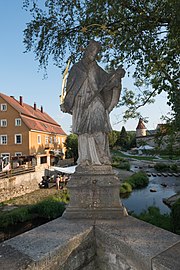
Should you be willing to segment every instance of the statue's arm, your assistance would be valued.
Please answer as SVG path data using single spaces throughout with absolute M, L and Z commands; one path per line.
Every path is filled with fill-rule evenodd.
M 107 112 L 111 112 L 114 107 L 118 104 L 121 92 L 122 87 L 121 84 L 121 79 L 124 77 L 125 73 L 124 68 L 123 70 L 121 66 L 120 68 L 113 72 L 114 73 L 108 74 L 108 75 L 107 79 L 103 87 L 102 94 L 104 98 L 106 109 L 109 111 Z

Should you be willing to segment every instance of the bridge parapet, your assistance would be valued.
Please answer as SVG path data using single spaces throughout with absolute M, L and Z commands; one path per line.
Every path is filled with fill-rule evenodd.
M 67 220 L 63 218 L 59 218 L 23 234 L 6 241 L 0 245 L 0 269 L 7 270 L 11 269 L 16 270 L 26 269 L 41 270 L 45 269 L 58 270 L 65 270 L 69 269 L 74 270 L 123 270 L 127 269 L 136 270 L 180 270 L 180 237 L 174 234 L 129 216 L 117 220 L 109 221 L 71 220 Z

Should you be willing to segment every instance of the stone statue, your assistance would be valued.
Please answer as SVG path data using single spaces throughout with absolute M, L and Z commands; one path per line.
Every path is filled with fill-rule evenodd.
M 83 166 L 90 165 L 106 165 L 110 164 L 110 156 L 108 140 L 108 134 L 112 129 L 110 124 L 109 115 L 111 111 L 117 104 L 119 100 L 121 89 L 121 78 L 125 76 L 125 71 L 121 68 L 118 69 L 110 74 L 103 70 L 96 62 L 96 57 L 101 48 L 100 43 L 92 40 L 85 50 L 83 58 L 78 63 L 74 64 L 69 73 L 66 86 L 66 94 L 64 102 L 61 106 L 62 111 L 72 114 L 72 132 L 78 135 L 78 151 L 79 157 L 77 163 Z

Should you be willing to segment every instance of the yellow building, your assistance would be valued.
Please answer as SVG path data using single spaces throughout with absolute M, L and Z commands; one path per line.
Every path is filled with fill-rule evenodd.
M 9 159 L 15 156 L 24 156 L 41 154 L 45 154 L 48 150 L 52 150 L 63 155 L 65 152 L 64 142 L 65 142 L 67 136 L 59 124 L 51 118 L 48 114 L 43 111 L 43 107 L 38 109 L 35 102 L 33 107 L 23 102 L 23 98 L 21 95 L 18 101 L 12 96 L 8 96 L 4 94 L 0 93 L 0 157 L 8 156 Z

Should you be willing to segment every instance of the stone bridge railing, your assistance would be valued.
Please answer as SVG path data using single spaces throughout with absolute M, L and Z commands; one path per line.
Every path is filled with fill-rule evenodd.
M 6 241 L 0 245 L 0 269 L 5 270 L 13 269 L 14 270 L 30 269 L 37 270 L 93 270 L 180 270 L 180 237 L 174 234 L 129 216 L 117 220 L 111 221 L 102 221 L 75 220 L 71 221 L 63 218 L 59 218 L 23 234 Z

